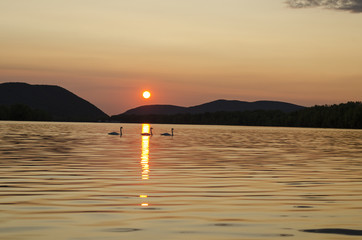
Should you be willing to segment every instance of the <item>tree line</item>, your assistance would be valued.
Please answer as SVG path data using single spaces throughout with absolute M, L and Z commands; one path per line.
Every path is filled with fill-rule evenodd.
M 44 111 L 37 109 L 33 109 L 27 105 L 21 104 L 15 104 L 13 105 L 0 105 L 0 120 L 7 120 L 28 121 L 51 121 L 52 119 L 52 115 Z
M 110 117 L 112 121 L 118 121 L 128 123 L 142 123 L 146 122 L 150 123 L 171 124 L 192 124 L 215 125 L 233 125 L 256 126 L 274 126 L 297 127 L 333 128 L 341 128 L 362 129 L 362 102 L 349 102 L 336 105 L 329 105 L 315 106 L 288 113 L 280 111 L 269 111 L 261 110 L 237 112 L 217 112 L 211 113 L 209 112 L 197 114 L 185 114 L 163 115 L 157 115 L 153 114 L 147 115 L 128 115 L 124 114 Z
M 280 111 L 271 111 L 261 110 L 237 112 L 228 112 L 224 111 L 211 113 L 209 112 L 197 114 L 187 114 L 161 115 L 152 114 L 148 115 L 132 115 L 124 114 L 110 117 L 108 121 L 114 121 L 128 123 L 144 123 L 177 124 L 191 124 L 214 125 L 232 125 L 255 126 L 274 126 L 297 127 L 335 128 L 362 129 L 362 102 L 349 102 L 340 104 L 316 106 L 306 108 L 296 111 L 288 113 Z M 52 115 L 44 111 L 32 108 L 23 104 L 15 104 L 13 105 L 0 105 L 0 120 L 37 121 L 53 121 Z

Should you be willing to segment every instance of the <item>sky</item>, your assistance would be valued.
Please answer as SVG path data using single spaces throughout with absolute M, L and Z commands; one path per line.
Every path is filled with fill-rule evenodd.
M 61 86 L 92 103 L 109 115 L 119 114 L 131 108 L 151 104 L 169 104 L 183 106 L 192 106 L 219 99 L 248 101 L 269 100 L 282 101 L 307 106 L 326 104 L 336 104 L 349 101 L 362 101 L 362 0 L 106 0 L 0 0 L 0 82 L 26 82 L 32 84 L 44 84 Z M 142 90 L 151 90 L 152 97 L 147 100 L 141 98 Z

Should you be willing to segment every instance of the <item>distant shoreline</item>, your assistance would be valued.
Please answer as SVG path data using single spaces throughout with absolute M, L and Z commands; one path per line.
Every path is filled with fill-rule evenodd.
M 191 114 L 185 113 L 168 115 L 160 114 L 149 114 L 145 115 L 127 114 L 123 114 L 111 117 L 110 121 L 117 121 L 123 123 L 144 123 L 144 122 L 156 124 L 184 124 L 207 125 L 222 125 L 245 126 L 259 126 L 282 127 L 298 127 L 321 128 L 352 129 L 362 129 L 362 102 L 349 102 L 336 105 L 331 105 L 317 106 L 305 108 L 300 110 L 288 113 L 276 110 L 269 111 L 265 110 L 260 110 L 237 112 L 227 112 L 223 111 L 210 113 L 210 112 L 195 114 Z
M 33 108 L 25 104 L 4 105 L 0 105 L 0 120 L 13 121 L 41 121 L 64 122 L 92 122 L 135 123 L 170 124 L 214 125 L 251 126 L 289 127 L 325 128 L 348 129 L 362 129 L 362 102 L 349 102 L 336 105 L 327 105 L 310 107 L 306 107 L 299 110 L 288 112 L 284 112 L 280 110 L 258 110 L 236 111 L 225 111 L 194 113 L 154 114 L 128 114 L 126 113 L 109 117 L 107 116 L 90 120 L 80 117 L 72 117 L 71 115 L 65 119 L 60 119 L 55 117 L 47 111 Z

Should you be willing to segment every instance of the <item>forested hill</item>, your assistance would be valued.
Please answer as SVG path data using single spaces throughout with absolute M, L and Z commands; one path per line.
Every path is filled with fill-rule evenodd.
M 168 115 L 184 113 L 196 114 L 209 112 L 210 113 L 222 111 L 228 112 L 237 111 L 269 110 L 279 110 L 283 112 L 290 112 L 302 109 L 305 107 L 294 104 L 276 101 L 262 101 L 250 102 L 234 100 L 225 100 L 222 99 L 203 104 L 190 107 L 185 107 L 170 105 L 151 105 L 141 106 L 127 111 L 122 114 L 129 115 L 146 115 L 153 114 Z
M 43 85 L 32 85 L 25 83 L 2 83 L 0 86 L 0 120 L 44 120 L 67 121 L 95 121 L 108 119 L 109 116 L 92 104 L 69 91 L 59 86 Z
M 116 116 L 112 116 L 111 120 L 129 123 L 156 123 L 179 124 L 201 124 L 224 125 L 264 126 L 306 127 L 329 128 L 345 128 L 362 129 L 362 102 L 349 102 L 336 105 L 331 105 L 317 106 L 305 108 L 292 112 L 283 112 L 279 110 L 263 110 L 241 111 L 232 111 L 228 112 L 222 111 L 210 113 L 210 112 L 194 114 L 187 113 L 169 114 L 148 114 L 144 115 L 130 114 L 123 114 Z

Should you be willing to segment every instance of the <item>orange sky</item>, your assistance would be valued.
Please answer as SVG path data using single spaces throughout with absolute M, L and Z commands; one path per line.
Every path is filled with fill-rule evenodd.
M 218 99 L 234 99 L 246 101 L 267 100 L 279 100 L 309 106 L 317 104 L 327 104 L 362 100 L 362 14 L 349 11 L 326 9 L 322 7 L 297 9 L 289 7 L 284 0 L 185 0 L 181 1 L 157 0 L 109 0 L 105 1 L 85 0 L 38 0 L 24 1 L 2 0 L 0 4 L 0 82 L 25 82 L 39 84 L 59 85 L 88 100 L 108 114 L 119 114 L 130 108 L 145 104 L 173 104 L 183 106 L 191 106 Z M 152 98 L 146 101 L 141 98 L 141 92 L 148 88 L 152 93 Z

